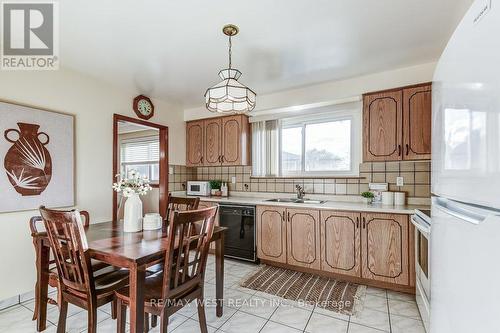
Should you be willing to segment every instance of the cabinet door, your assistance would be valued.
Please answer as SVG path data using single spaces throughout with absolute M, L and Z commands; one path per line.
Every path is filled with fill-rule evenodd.
M 370 94 L 364 96 L 363 127 L 363 155 L 364 161 L 381 161 L 402 160 L 402 108 L 401 104 L 402 94 L 402 90 L 393 91 Z
M 321 221 L 320 225 L 321 233 L 321 270 L 341 274 L 356 276 L 360 277 L 361 257 L 360 226 L 361 228 L 360 217 L 360 213 L 351 212 L 329 211 L 321 211 Z
M 286 263 L 286 233 L 285 208 L 266 206 L 257 206 L 257 253 L 259 258 L 276 262 Z
M 236 116 L 222 117 L 222 165 L 242 165 L 242 150 L 241 152 L 242 144 L 242 118 L 241 114 Z
M 215 118 L 213 119 L 208 119 L 204 121 L 205 137 L 205 165 L 221 165 L 221 147 L 222 143 L 221 132 L 221 118 Z
M 404 285 L 409 285 L 409 279 L 408 220 L 407 215 L 362 213 L 362 231 L 361 235 L 362 247 L 362 277 L 380 281 Z
M 408 160 L 425 160 L 431 158 L 431 128 L 432 106 L 432 97 L 431 84 L 423 86 L 403 89 L 403 138 L 404 148 L 403 159 Z
M 204 139 L 203 141 L 204 134 L 204 130 L 203 121 L 197 121 L 193 122 L 188 122 L 186 126 L 186 147 L 187 151 L 186 162 L 187 166 L 202 166 L 204 161 L 203 156 Z
M 319 211 L 315 210 L 291 209 L 287 209 L 287 264 L 305 267 L 319 270 L 321 265 L 320 256 L 320 234 Z

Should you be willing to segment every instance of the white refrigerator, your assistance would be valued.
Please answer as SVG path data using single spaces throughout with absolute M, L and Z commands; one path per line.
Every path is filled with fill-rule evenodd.
M 500 332 L 500 0 L 476 0 L 454 33 L 438 63 L 433 81 L 432 182 L 432 221 L 430 253 L 430 281 L 431 285 L 430 328 L 431 333 L 469 333 L 473 332 L 490 333 Z

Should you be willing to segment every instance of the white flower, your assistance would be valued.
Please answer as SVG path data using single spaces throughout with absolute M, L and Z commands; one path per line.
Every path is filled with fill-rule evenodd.
M 117 175 L 118 179 L 112 186 L 113 190 L 119 193 L 121 192 L 125 197 L 129 197 L 134 194 L 145 195 L 153 188 L 149 184 L 149 180 L 147 176 L 143 176 L 135 170 L 130 170 L 128 173 L 128 178 L 120 178 L 123 177 L 119 174 Z

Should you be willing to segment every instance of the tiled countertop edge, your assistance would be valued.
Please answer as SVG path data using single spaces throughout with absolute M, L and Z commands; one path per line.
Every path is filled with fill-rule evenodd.
M 294 197 L 289 193 L 269 193 L 247 192 L 232 192 L 230 197 L 200 197 L 201 201 L 224 203 L 244 204 L 253 205 L 259 205 L 313 209 L 332 210 L 341 210 L 352 211 L 385 213 L 400 214 L 413 214 L 416 209 L 428 209 L 431 207 L 423 200 L 424 204 L 413 204 L 402 206 L 390 206 L 379 204 L 367 204 L 363 203 L 359 196 L 336 196 L 314 195 L 307 195 L 306 198 L 326 200 L 324 204 L 298 204 L 290 203 L 270 202 L 265 200 L 273 198 L 283 198 Z M 186 192 L 174 192 L 173 195 L 178 196 L 186 196 Z

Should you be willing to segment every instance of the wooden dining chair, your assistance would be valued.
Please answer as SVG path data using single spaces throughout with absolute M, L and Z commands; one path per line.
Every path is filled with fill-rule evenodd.
M 203 298 L 204 277 L 210 241 L 213 233 L 215 217 L 218 207 L 211 207 L 204 209 L 183 212 L 175 211 L 169 223 L 168 238 L 168 249 L 165 255 L 163 274 L 157 274 L 146 278 L 144 296 L 145 312 L 160 317 L 160 332 L 167 332 L 168 318 L 184 306 L 193 301 L 197 301 L 198 313 L 201 332 L 206 333 L 207 329 Z M 122 288 L 116 291 L 118 310 L 117 317 L 118 321 L 117 332 L 121 333 L 125 332 L 126 314 L 126 308 L 130 303 L 129 288 Z
M 114 291 L 127 285 L 129 273 L 125 270 L 107 266 L 107 274 L 96 275 L 92 267 L 91 260 L 88 250 L 88 246 L 83 224 L 81 220 L 80 214 L 77 210 L 65 211 L 49 210 L 42 206 L 40 211 L 47 233 L 55 260 L 58 275 L 60 299 L 59 307 L 60 311 L 57 328 L 58 333 L 65 332 L 68 303 L 71 303 L 88 311 L 88 333 L 95 333 L 97 329 L 97 307 L 114 301 Z
M 170 193 L 168 197 L 167 206 L 167 210 L 166 214 L 167 222 L 170 221 L 170 216 L 175 211 L 184 211 L 197 210 L 199 205 L 200 199 L 199 197 L 191 198 L 179 197 L 175 197 Z
M 39 245 L 40 237 L 41 236 L 45 235 L 45 231 L 39 230 L 39 225 L 44 223 L 41 216 L 32 216 L 29 221 L 29 225 L 30 229 L 36 256 L 38 256 L 38 252 L 37 249 Z M 48 283 L 50 287 L 57 288 L 59 289 L 59 284 L 56 265 L 54 259 L 49 260 L 49 278 Z M 40 304 L 40 300 L 37 294 L 35 292 L 34 303 L 34 314 L 32 320 L 36 320 Z M 86 229 L 90 224 L 90 216 L 88 212 L 83 210 L 79 212 L 84 219 L 83 224 Z M 107 264 L 100 262 L 92 262 L 94 272 L 97 271 L 108 266 Z M 56 305 L 60 304 L 60 300 L 55 300 L 49 297 L 46 302 L 50 304 Z M 40 268 L 38 265 L 38 258 L 36 258 L 36 265 L 37 273 Z M 35 285 L 35 290 L 39 289 L 38 288 L 38 280 Z M 115 310 L 113 314 L 115 317 Z M 59 298 L 60 293 L 58 293 Z M 117 307 L 113 307 L 114 309 Z

